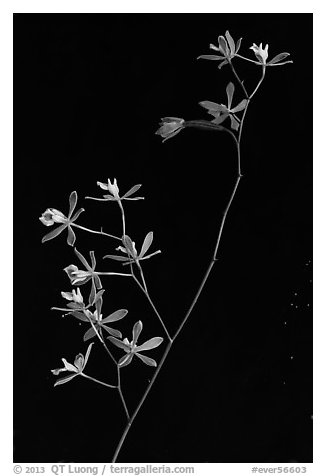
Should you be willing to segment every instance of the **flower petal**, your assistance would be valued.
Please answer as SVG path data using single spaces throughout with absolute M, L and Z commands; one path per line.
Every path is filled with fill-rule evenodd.
M 80 214 L 86 210 L 83 208 L 79 208 L 81 209 L 78 209 L 76 213 L 74 215 L 70 220 L 72 222 L 76 221 Z
M 209 55 L 201 55 L 196 58 L 199 59 L 203 59 L 217 61 L 215 60 L 221 61 L 219 60 L 224 60 L 224 56 L 216 55 L 211 55 L 207 54 Z
M 155 337 L 150 339 L 141 345 L 140 346 L 136 346 L 135 351 L 138 352 L 152 349 L 157 347 L 162 343 L 163 339 L 162 337 Z
M 214 102 L 205 100 L 207 101 L 202 101 L 198 104 L 206 109 L 208 109 L 208 112 L 211 114 L 215 112 L 226 112 L 227 110 L 226 106 L 222 105 L 223 104 L 218 104 Z
M 116 255 L 106 255 L 102 258 L 104 259 L 105 258 L 113 259 L 119 261 L 127 261 L 130 259 L 127 257 Z
M 134 185 L 130 190 L 126 192 L 122 198 L 123 198 L 123 199 L 128 197 L 133 194 L 143 185 L 139 184 L 136 184 L 138 185 Z
M 243 99 L 238 105 L 231 110 L 232 113 L 234 113 L 238 112 L 242 110 L 246 107 L 247 101 L 246 99 Z
M 69 201 L 69 211 L 68 218 L 70 219 L 75 209 L 77 201 L 77 193 L 78 192 L 74 191 L 70 194 Z
M 68 225 L 68 234 L 67 241 L 68 245 L 73 246 L 75 242 L 76 238 L 76 236 L 70 225 Z
M 225 65 L 229 63 L 227 62 L 229 61 L 225 60 L 218 65 L 218 69 L 220 69 Z
M 126 352 L 130 353 L 130 345 L 128 345 L 123 342 L 119 340 L 114 337 L 109 336 L 108 338 L 113 344 L 122 349 Z
M 139 358 L 146 364 L 150 366 L 152 366 L 156 367 L 157 365 L 156 361 L 153 359 L 141 354 L 137 353 L 135 355 Z
M 128 312 L 129 311 L 125 309 L 121 309 L 114 312 L 102 320 L 102 324 L 105 324 L 110 322 L 114 322 L 119 320 L 125 317 L 125 316 Z
M 120 358 L 118 362 L 119 367 L 123 367 L 129 365 L 131 362 L 133 358 L 133 354 L 130 353 Z
M 146 236 L 143 243 L 141 251 L 139 255 L 140 260 L 145 254 L 148 250 L 152 243 L 153 239 L 153 232 L 149 232 Z
M 96 337 L 96 333 L 93 327 L 91 327 L 84 335 L 83 339 L 84 341 L 85 342 L 90 339 L 94 337 L 95 335 Z
M 285 53 L 281 53 L 277 55 L 268 62 L 268 64 L 273 64 L 281 61 L 286 58 L 286 57 L 290 55 L 290 53 L 289 53 L 283 52 Z
M 77 368 L 76 370 L 75 366 L 68 362 L 67 361 L 67 360 L 63 358 L 60 360 L 62 360 L 67 371 L 74 372 L 76 373 L 77 372 Z
M 42 242 L 43 243 L 52 239 L 59 235 L 67 226 L 67 224 L 63 224 L 61 225 L 44 236 L 43 235 Z
M 101 329 L 103 327 L 109 334 L 117 338 L 122 338 L 122 335 L 120 331 L 104 325 L 101 325 Z
M 143 328 L 143 326 L 142 321 L 139 321 L 134 324 L 132 333 L 133 337 L 133 345 L 136 345 L 138 339 L 141 332 Z
M 235 88 L 233 83 L 231 81 L 227 86 L 226 90 L 228 101 L 228 108 L 230 111 L 232 104 L 232 102 L 234 91 Z
M 236 44 L 235 53 L 236 54 L 237 54 L 240 48 L 242 39 L 241 37 L 237 42 Z
M 219 47 L 220 51 L 224 53 L 224 54 L 226 57 L 229 53 L 229 49 L 226 42 L 225 38 L 223 36 L 219 36 L 218 39 Z
M 59 379 L 54 383 L 54 386 L 60 385 L 68 382 L 77 376 L 79 374 L 72 374 L 74 375 L 70 375 L 70 376 Z
M 91 265 L 91 266 L 94 270 L 96 266 L 96 262 L 95 255 L 94 251 L 90 251 Z
M 231 123 L 231 127 L 232 129 L 237 131 L 239 129 L 239 125 L 240 125 L 238 121 L 231 115 L 230 114 Z
M 213 123 L 217 125 L 221 124 L 229 115 L 230 114 L 221 114 L 211 121 Z
M 88 361 L 91 349 L 92 349 L 93 343 L 91 343 L 88 347 L 87 352 L 86 350 L 85 358 L 84 362 L 83 369 L 86 367 L 87 361 Z
M 85 322 L 89 322 L 89 320 L 85 315 L 85 314 L 79 311 L 74 311 L 69 314 L 76 318 Z
M 91 268 L 86 260 L 82 254 L 75 248 L 74 247 L 74 251 L 75 253 L 82 263 L 86 268 L 89 271 L 91 271 Z
M 230 47 L 231 55 L 233 56 L 235 53 L 235 44 L 233 39 L 229 32 L 230 31 L 226 31 L 225 35 L 229 46 Z
M 97 183 L 98 187 L 99 185 L 101 189 L 105 190 L 109 190 L 108 184 L 107 183 L 103 183 L 98 181 Z

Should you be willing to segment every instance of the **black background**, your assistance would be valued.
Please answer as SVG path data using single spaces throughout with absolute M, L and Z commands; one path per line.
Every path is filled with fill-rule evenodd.
M 79 193 L 79 205 L 86 208 L 77 223 L 116 234 L 122 233 L 117 204 L 83 200 L 86 195 L 101 196 L 96 182 L 116 177 L 122 193 L 139 182 L 145 201 L 125 202 L 127 230 L 139 246 L 148 231 L 154 230 L 152 250 L 161 249 L 163 253 L 143 263 L 151 295 L 172 334 L 177 329 L 200 283 L 211 256 L 220 220 L 236 177 L 236 151 L 230 135 L 187 129 L 165 144 L 154 133 L 162 116 L 175 116 L 190 119 L 210 119 L 197 102 L 207 99 L 226 103 L 225 87 L 233 76 L 227 65 L 219 71 L 215 62 L 196 60 L 197 55 L 210 53 L 209 47 L 228 28 L 235 39 L 243 37 L 241 54 L 253 58 L 251 43 L 269 43 L 270 57 L 287 50 L 295 63 L 267 69 L 266 79 L 249 108 L 244 126 L 242 148 L 242 180 L 226 222 L 217 262 L 186 327 L 173 348 L 120 453 L 119 462 L 312 462 L 312 315 L 311 311 L 312 205 L 312 14 L 209 14 L 14 14 L 14 39 L 15 267 L 14 376 L 14 461 L 19 462 L 109 462 L 126 421 L 118 395 L 81 378 L 55 388 L 51 369 L 61 366 L 61 356 L 72 362 L 77 352 L 85 352 L 87 345 L 81 341 L 85 328 L 75 320 L 49 309 L 64 304 L 59 292 L 72 290 L 63 268 L 78 261 L 63 235 L 42 245 L 41 238 L 48 231 L 37 218 L 50 206 L 68 213 L 68 196 L 73 189 Z M 130 311 L 119 327 L 130 339 L 133 323 L 141 319 L 145 326 L 139 342 L 155 335 L 164 335 L 147 301 L 129 278 L 102 278 L 105 289 L 104 315 L 123 307 Z M 122 370 L 123 387 L 130 408 L 134 408 L 154 370 L 138 360 Z M 77 247 L 86 257 L 89 249 L 95 250 L 99 270 L 120 270 L 120 264 L 101 260 L 102 255 L 113 252 L 116 242 L 77 230 Z M 86 370 L 89 374 L 114 384 L 115 371 L 99 343 L 95 344 Z M 238 59 L 233 63 L 250 92 L 259 79 L 260 68 Z M 163 347 L 147 353 L 158 360 Z M 236 85 L 235 101 L 242 99 L 240 88 Z

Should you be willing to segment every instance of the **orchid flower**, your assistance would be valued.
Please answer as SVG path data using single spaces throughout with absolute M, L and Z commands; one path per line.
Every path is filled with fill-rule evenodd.
M 74 245 L 76 238 L 74 231 L 72 229 L 73 222 L 75 222 L 79 216 L 85 209 L 81 208 L 73 215 L 76 206 L 77 200 L 77 192 L 73 191 L 70 195 L 69 200 L 69 212 L 67 217 L 60 211 L 54 208 L 48 208 L 42 215 L 39 219 L 45 226 L 51 226 L 55 223 L 60 223 L 61 225 L 46 235 L 42 239 L 42 243 L 43 243 L 52 239 L 59 235 L 66 228 L 68 228 L 68 233 L 67 242 L 70 246 Z
M 203 101 L 198 103 L 203 107 L 209 111 L 207 112 L 215 117 L 211 122 L 215 124 L 221 124 L 229 116 L 231 120 L 231 128 L 238 131 L 239 125 L 239 120 L 233 114 L 245 109 L 247 103 L 247 99 L 243 99 L 236 107 L 232 108 L 232 102 L 234 91 L 234 85 L 231 81 L 227 86 L 226 90 L 228 102 L 227 106 L 223 104 L 218 104 L 214 102 L 208 101 Z
M 134 185 L 134 186 L 121 197 L 120 197 L 119 193 L 119 189 L 116 178 L 115 178 L 112 184 L 109 178 L 107 183 L 99 182 L 98 180 L 97 184 L 100 188 L 109 192 L 109 194 L 103 195 L 103 198 L 87 197 L 84 198 L 100 201 L 116 201 L 121 202 L 121 200 L 140 200 L 145 198 L 143 197 L 134 197 L 130 198 L 130 196 L 136 192 L 141 186 L 141 184 Z
M 80 353 L 75 357 L 74 364 L 69 363 L 66 359 L 62 358 L 63 363 L 65 367 L 52 370 L 50 371 L 55 375 L 59 375 L 59 373 L 67 371 L 73 373 L 67 377 L 65 377 L 60 379 L 55 382 L 54 386 L 60 385 L 68 382 L 79 375 L 83 375 L 83 370 L 85 369 L 89 356 L 93 343 L 91 343 L 88 347 L 85 357 Z
M 153 239 L 153 232 L 149 232 L 146 236 L 143 243 L 139 256 L 134 243 L 128 235 L 127 235 L 122 239 L 124 246 L 120 246 L 115 249 L 129 256 L 111 255 L 106 255 L 102 258 L 108 258 L 124 262 L 121 264 L 126 265 L 131 263 L 135 263 L 140 266 L 139 261 L 147 259 L 161 252 L 161 250 L 157 250 L 157 251 L 146 256 L 145 255 L 152 243 Z
M 135 355 L 147 365 L 156 367 L 157 365 L 156 361 L 153 359 L 141 354 L 141 352 L 152 349 L 158 347 L 162 343 L 163 339 L 162 337 L 155 337 L 148 340 L 141 345 L 138 346 L 137 343 L 138 339 L 143 327 L 142 321 L 138 321 L 133 327 L 132 336 L 131 342 L 126 338 L 122 341 L 110 336 L 108 338 L 113 344 L 122 349 L 126 352 L 126 355 L 121 358 L 118 363 L 119 367 L 123 367 L 129 365 Z
M 236 55 L 240 48 L 242 38 L 239 39 L 235 45 L 235 43 L 232 37 L 228 31 L 226 31 L 225 36 L 218 36 L 218 42 L 219 46 L 218 47 L 213 44 L 210 44 L 210 48 L 222 54 L 220 55 L 200 55 L 197 59 L 203 59 L 219 61 L 223 60 L 218 67 L 220 69 L 232 59 Z
M 96 289 L 102 289 L 102 284 L 100 279 L 97 273 L 95 272 L 96 262 L 94 251 L 90 251 L 91 267 L 87 261 L 81 253 L 75 248 L 74 250 L 76 254 L 85 267 L 86 271 L 78 269 L 77 265 L 70 265 L 64 269 L 68 276 L 70 280 L 72 285 L 78 284 L 82 285 L 86 283 L 90 280 L 92 281 L 92 286 L 91 290 L 90 301 L 93 302 L 96 294 Z
M 261 42 L 259 46 L 257 46 L 254 42 L 253 45 L 248 49 L 252 49 L 254 51 L 255 55 L 259 61 L 261 63 L 265 65 L 268 57 L 268 45 L 267 43 L 264 49 Z
M 121 338 L 122 336 L 121 332 L 106 325 L 106 324 L 120 320 L 125 317 L 129 310 L 123 309 L 117 310 L 106 317 L 102 319 L 102 315 L 101 311 L 103 302 L 102 296 L 97 300 L 95 305 L 96 309 L 93 313 L 88 310 L 84 310 L 84 314 L 78 312 L 78 316 L 74 314 L 75 316 L 84 321 L 91 322 L 91 328 L 85 333 L 84 338 L 84 342 L 96 336 L 100 329 L 104 329 L 106 331 L 111 335 L 116 337 Z
M 160 127 L 155 133 L 155 134 L 160 135 L 163 139 L 162 143 L 163 142 L 179 133 L 184 127 L 184 123 L 185 123 L 184 119 L 175 117 L 163 117 L 165 118 L 161 118 Z

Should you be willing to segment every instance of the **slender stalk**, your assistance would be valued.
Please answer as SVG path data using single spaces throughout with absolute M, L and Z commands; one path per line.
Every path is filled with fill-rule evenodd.
M 129 277 L 133 275 L 129 273 L 107 272 L 97 272 L 96 270 L 96 274 L 99 275 L 110 275 L 125 276 Z
M 216 256 L 218 251 L 225 223 L 229 210 L 233 201 L 242 176 L 241 171 L 241 154 L 240 145 L 244 120 L 250 101 L 250 100 L 257 91 L 264 78 L 265 72 L 265 68 L 264 66 L 262 77 L 254 91 L 248 99 L 240 124 L 238 139 L 232 132 L 225 128 L 220 126 L 215 127 L 215 129 L 228 131 L 232 136 L 236 142 L 237 158 L 237 178 L 230 197 L 224 212 L 218 233 L 217 240 L 215 245 L 213 254 L 198 290 L 185 316 L 178 328 L 173 338 L 169 342 L 158 366 L 152 378 L 135 410 L 125 428 L 115 451 L 112 462 L 116 462 L 119 453 L 131 427 L 135 419 L 154 383 L 161 369 L 164 362 L 168 355 L 173 344 L 183 328 L 200 296 L 214 265 L 217 260 Z M 187 125 L 195 127 L 206 127 L 206 121 L 187 121 Z M 134 275 L 134 277 L 140 287 L 150 300 L 148 294 L 141 284 Z
M 193 127 L 197 128 L 210 129 L 213 131 L 221 131 L 229 133 L 232 137 L 235 142 L 236 143 L 237 143 L 237 139 L 234 133 L 230 130 L 222 126 L 218 125 L 215 124 L 210 121 L 204 120 L 189 120 L 191 121 L 186 121 L 184 125 L 186 127 Z
M 259 88 L 263 80 L 264 80 L 266 68 L 266 65 L 263 65 L 262 68 L 262 74 L 261 78 L 258 83 L 254 91 L 253 92 L 250 96 L 250 101 L 252 98 L 255 94 Z
M 166 348 L 161 360 L 155 372 L 151 381 L 147 387 L 142 397 L 129 421 L 126 426 L 113 456 L 112 463 L 115 463 L 126 437 L 136 417 L 144 402 L 154 383 L 167 356 L 171 348 L 173 342 L 171 340 Z
M 255 61 L 238 54 L 235 55 L 235 56 L 240 58 L 249 62 L 251 62 L 259 66 L 263 65 L 262 64 L 261 62 Z M 294 63 L 293 62 L 292 60 L 288 60 L 283 62 L 277 63 L 271 63 L 273 64 L 268 63 L 264 66 L 272 67 L 270 66 L 279 66 L 290 63 Z
M 75 227 L 91 233 L 103 235 L 117 240 L 121 241 L 121 238 L 118 237 L 114 235 L 106 233 L 101 230 L 101 231 L 92 230 L 88 228 L 82 226 L 75 223 L 70 223 L 72 224 L 70 225 Z
M 160 314 L 154 304 L 147 290 L 145 280 L 141 266 L 140 268 L 139 266 L 141 274 L 144 286 L 144 288 L 141 284 L 137 278 L 133 275 L 134 278 L 141 290 L 143 291 L 152 307 L 160 322 L 170 342 L 172 341 L 172 340 L 171 336 L 166 327 Z
M 92 377 L 81 372 L 80 375 L 86 378 L 102 385 L 107 387 L 115 389 L 115 388 L 119 388 L 116 386 L 110 385 L 96 379 Z
M 130 421 L 130 415 L 122 392 L 121 384 L 120 369 L 120 368 L 118 364 L 117 365 L 118 385 L 118 391 L 124 408 L 128 422 Z
M 249 99 L 249 96 L 247 91 L 243 83 L 240 79 L 231 61 L 232 60 L 228 60 L 228 61 L 233 73 L 235 76 L 241 88 L 242 88 L 245 95 L 246 99 Z

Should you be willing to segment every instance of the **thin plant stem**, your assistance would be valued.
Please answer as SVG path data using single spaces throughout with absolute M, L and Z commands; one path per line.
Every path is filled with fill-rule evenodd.
M 263 65 L 262 70 L 262 75 L 255 89 L 251 95 L 250 96 L 250 101 L 255 94 L 259 88 L 261 84 L 264 79 L 265 75 L 266 67 L 267 66 Z
M 246 99 L 249 99 L 249 96 L 247 91 L 243 83 L 240 79 L 233 65 L 231 60 L 228 60 L 230 66 L 232 70 L 232 71 L 241 87 L 242 88 L 245 95 Z
M 263 65 L 262 64 L 261 62 L 255 61 L 238 54 L 235 54 L 235 56 L 240 58 L 249 62 L 251 62 L 259 66 Z M 264 66 L 272 67 L 273 66 L 279 66 L 290 63 L 294 63 L 293 62 L 292 60 L 288 60 L 283 62 L 277 63 L 271 63 L 273 64 L 268 63 Z
M 71 223 L 71 226 L 81 229 L 85 231 L 87 231 L 91 233 L 103 235 L 117 240 L 121 241 L 121 238 L 118 237 L 114 235 L 106 233 L 101 230 L 101 231 L 92 230 L 88 228 L 82 226 L 74 223 Z
M 105 383 L 94 378 L 81 372 L 80 375 L 86 378 L 102 385 L 107 387 L 115 389 L 115 388 L 119 388 L 116 386 L 115 386 Z
M 136 275 L 133 276 L 138 285 L 142 291 L 143 291 L 152 307 L 160 322 L 170 342 L 172 341 L 172 340 L 171 336 L 166 327 L 160 314 L 154 304 L 147 290 L 146 284 L 143 272 L 141 267 L 140 266 L 140 270 L 144 286 L 144 288 L 139 281 L 135 276 Z
M 240 144 L 244 119 L 246 114 L 251 97 L 255 94 L 263 79 L 265 72 L 263 75 L 252 95 L 248 100 L 241 120 L 238 139 L 235 136 L 232 132 L 225 128 L 217 127 L 215 128 L 219 130 L 225 130 L 231 133 L 236 142 L 237 156 L 237 178 L 230 197 L 224 212 L 218 233 L 218 235 L 213 254 L 198 290 L 184 318 L 178 328 L 173 338 L 169 342 L 158 366 L 152 378 L 136 408 L 125 428 L 115 451 L 112 462 L 115 463 L 117 459 L 123 444 L 135 419 L 154 383 L 161 369 L 163 364 L 169 353 L 173 344 L 183 328 L 200 296 L 214 265 L 217 260 L 216 256 L 219 248 L 222 234 L 224 227 L 225 221 L 234 198 L 240 181 L 242 176 L 241 171 L 241 167 Z M 202 126 L 203 121 L 189 121 L 194 128 L 196 123 L 200 122 Z M 145 289 L 139 283 L 144 293 L 146 293 Z
M 171 341 L 171 337 L 166 327 L 160 314 L 156 308 L 148 292 L 143 272 L 140 264 L 138 262 L 138 268 L 139 268 L 143 284 L 143 286 L 135 275 L 132 263 L 133 258 L 130 255 L 128 248 L 126 248 L 130 262 L 129 261 L 130 266 L 131 274 L 135 281 L 146 296 L 153 309 L 159 320 L 170 342 Z M 126 223 L 124 209 L 122 204 L 120 200 L 119 204 L 121 211 L 122 218 L 123 238 L 125 238 L 126 230 Z
M 230 130 L 223 126 L 217 125 L 211 122 L 212 121 L 202 120 L 189 120 L 191 121 L 186 121 L 184 125 L 186 127 L 193 127 L 197 128 L 210 129 L 213 131 L 221 131 L 226 132 L 232 136 L 233 140 L 237 143 L 237 139 L 234 133 Z
M 118 364 L 117 365 L 118 386 L 118 390 L 126 415 L 128 422 L 130 421 L 130 416 L 125 400 L 122 392 L 121 383 L 120 368 Z
M 110 275 L 125 276 L 129 277 L 133 275 L 129 273 L 107 272 L 97 272 L 96 270 L 96 274 L 99 275 Z

